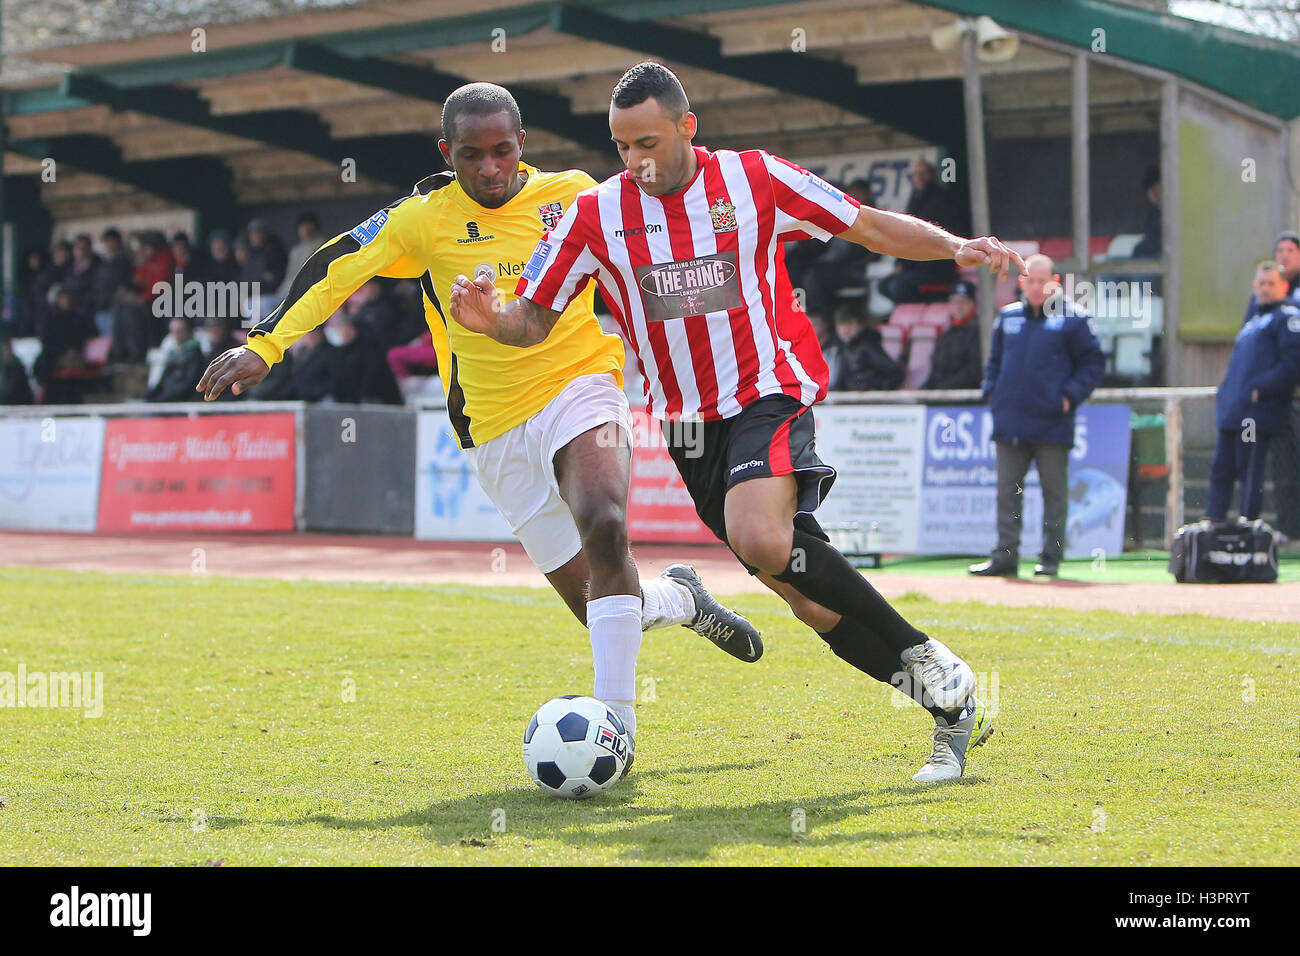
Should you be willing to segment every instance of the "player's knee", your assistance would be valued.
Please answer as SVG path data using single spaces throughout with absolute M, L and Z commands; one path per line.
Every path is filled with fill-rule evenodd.
M 627 552 L 628 546 L 625 510 L 612 500 L 586 506 L 575 517 L 578 524 L 584 550 L 590 559 L 620 558 Z
M 746 522 L 737 527 L 728 526 L 728 541 L 742 561 L 768 574 L 777 575 L 783 572 L 790 562 L 791 534 L 788 528 L 773 527 L 755 522 Z

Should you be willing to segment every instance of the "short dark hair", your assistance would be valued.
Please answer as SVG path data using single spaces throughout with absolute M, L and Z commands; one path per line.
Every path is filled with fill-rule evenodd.
M 1284 231 L 1279 234 L 1275 240 L 1274 247 L 1284 241 L 1290 242 L 1300 248 L 1300 233 L 1293 231 Z
M 298 226 L 308 223 L 312 224 L 314 226 L 319 227 L 320 223 L 315 213 L 310 211 L 306 211 L 299 215 L 297 222 Z
M 521 129 L 522 121 L 518 105 L 511 93 L 502 86 L 485 82 L 475 82 L 457 88 L 444 101 L 441 120 L 442 136 L 450 143 L 456 136 L 456 121 L 463 115 L 488 116 L 501 112 L 508 112 L 515 130 Z
M 614 87 L 611 104 L 620 109 L 636 106 L 653 97 L 667 114 L 675 120 L 680 119 L 691 108 L 680 81 L 671 70 L 659 63 L 651 61 L 643 61 L 628 69 Z
M 106 228 L 101 235 L 101 239 L 106 241 L 110 240 L 114 240 L 121 244 L 122 238 L 120 231 L 113 227 Z

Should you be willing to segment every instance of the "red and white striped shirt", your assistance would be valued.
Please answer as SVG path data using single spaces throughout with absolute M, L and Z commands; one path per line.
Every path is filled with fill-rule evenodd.
M 538 245 L 517 286 L 516 294 L 559 313 L 594 275 L 642 369 L 649 412 L 660 420 L 730 418 L 762 396 L 786 394 L 809 406 L 825 396 L 829 372 L 807 315 L 797 310 L 782 254 L 782 240 L 813 237 L 826 241 L 855 222 L 860 204 L 801 167 L 760 150 L 714 152 L 695 146 L 699 169 L 685 189 L 660 197 L 648 196 L 626 170 L 582 193 Z

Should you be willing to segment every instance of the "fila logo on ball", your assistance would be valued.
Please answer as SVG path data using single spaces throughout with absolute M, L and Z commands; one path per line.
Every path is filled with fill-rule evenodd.
M 610 728 L 602 726 L 598 731 L 595 744 L 608 750 L 622 758 L 626 758 L 627 745 L 625 740 Z

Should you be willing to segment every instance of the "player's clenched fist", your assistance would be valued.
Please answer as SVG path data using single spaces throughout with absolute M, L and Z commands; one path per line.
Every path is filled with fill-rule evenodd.
M 974 266 L 987 265 L 992 273 L 997 274 L 1000 278 L 1005 278 L 1010 267 L 1014 265 L 1019 273 L 1025 274 L 1025 267 L 1022 257 L 999 240 L 993 237 L 983 237 L 964 241 L 954 257 L 958 266 Z
M 450 310 L 456 321 L 471 331 L 487 334 L 494 325 L 501 308 L 496 288 L 490 277 L 481 274 L 471 281 L 465 274 L 458 274 L 453 282 L 450 294 Z
M 228 350 L 212 360 L 196 387 L 196 391 L 203 392 L 205 401 L 211 401 L 219 397 L 226 388 L 230 387 L 233 394 L 240 395 L 263 380 L 269 372 L 269 367 L 259 355 L 243 346 L 239 346 Z

